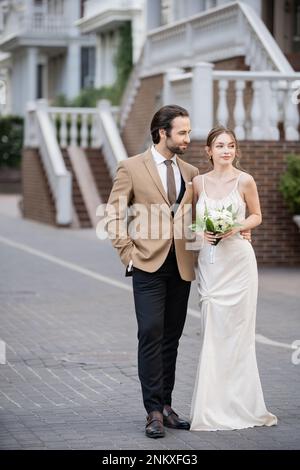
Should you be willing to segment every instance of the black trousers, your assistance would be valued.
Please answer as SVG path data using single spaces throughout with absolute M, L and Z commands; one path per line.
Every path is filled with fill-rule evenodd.
M 144 404 L 147 412 L 156 411 L 162 411 L 164 404 L 171 405 L 171 397 L 174 385 L 177 353 L 178 346 L 186 318 L 187 306 L 191 283 L 181 279 L 178 270 L 175 252 L 170 252 L 164 263 L 157 272 L 149 273 L 133 267 L 133 286 L 136 314 L 138 326 L 138 371 L 141 384 Z

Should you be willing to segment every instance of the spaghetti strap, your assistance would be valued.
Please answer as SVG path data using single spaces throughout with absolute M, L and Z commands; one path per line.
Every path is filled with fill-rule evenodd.
M 237 178 L 233 191 L 238 189 L 238 186 L 241 174 L 243 173 L 241 172 Z
M 205 179 L 203 174 L 202 176 L 202 187 L 204 195 L 207 197 L 206 191 L 205 188 Z

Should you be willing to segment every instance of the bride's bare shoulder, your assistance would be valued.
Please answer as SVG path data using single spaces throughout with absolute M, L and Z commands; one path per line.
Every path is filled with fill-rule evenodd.
M 199 195 L 200 195 L 203 190 L 203 176 L 205 176 L 210 173 L 210 172 L 208 173 L 200 174 L 194 177 L 192 181 L 193 183 L 193 187 L 195 192 Z
M 202 182 L 203 175 L 204 176 L 206 176 L 210 174 L 212 172 L 205 172 L 207 173 L 200 174 L 196 176 L 193 178 L 193 182 L 197 183 Z
M 254 180 L 253 176 L 248 173 L 244 171 L 240 171 L 240 182 L 245 185 L 250 184 L 254 182 Z

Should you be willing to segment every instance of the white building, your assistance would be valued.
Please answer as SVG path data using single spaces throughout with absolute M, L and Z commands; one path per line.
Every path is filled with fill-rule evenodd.
M 94 84 L 94 61 L 95 39 L 92 35 L 83 36 L 75 25 L 82 12 L 82 1 L 78 0 L 1 0 L 0 5 L 0 64 L 1 78 L 6 84 L 6 105 L 3 112 L 23 115 L 25 110 L 27 102 L 40 98 L 45 98 L 51 101 L 59 95 L 64 95 L 70 99 L 78 95 L 81 89 Z
M 300 2 L 296 0 L 250 0 L 240 1 L 218 0 L 146 0 L 145 11 L 147 33 L 145 39 L 142 58 L 132 76 L 121 105 L 120 116 L 122 135 L 131 155 L 135 152 L 134 140 L 138 140 L 132 129 L 135 115 L 139 116 L 138 126 L 142 128 L 141 119 L 145 129 L 150 118 L 143 109 L 143 103 L 147 97 L 147 111 L 150 115 L 160 105 L 174 102 L 191 110 L 194 138 L 203 138 L 214 123 L 221 122 L 234 128 L 241 139 L 279 139 L 279 129 L 283 126 L 286 140 L 298 140 L 299 113 L 295 104 L 300 75 L 295 72 L 300 69 Z M 139 152 L 143 145 L 143 133 L 140 129 L 141 142 L 136 147 Z
M 96 33 L 97 40 L 96 51 L 96 67 L 95 88 L 112 85 L 115 81 L 116 77 L 116 69 L 114 60 L 117 49 L 120 36 L 120 27 L 127 22 L 131 23 L 133 65 L 138 61 L 144 43 L 146 26 L 144 12 L 145 0 L 87 0 L 84 4 L 84 13 L 82 18 L 76 23 L 80 29 L 82 33 Z
M 300 70 L 300 2 L 297 0 L 244 0 L 242 3 L 249 5 L 262 20 L 272 35 L 284 54 L 288 57 L 295 70 Z M 166 26 L 178 21 L 182 21 L 200 13 L 207 13 L 215 8 L 224 6 L 230 3 L 238 3 L 231 0 L 146 0 L 147 5 L 146 10 L 148 32 L 159 27 Z

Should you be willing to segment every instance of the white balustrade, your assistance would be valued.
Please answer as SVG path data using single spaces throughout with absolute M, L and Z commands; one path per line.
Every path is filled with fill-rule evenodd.
M 39 148 L 40 155 L 45 169 L 55 204 L 56 212 L 56 221 L 58 225 L 69 225 L 72 221 L 72 211 L 71 188 L 72 178 L 70 173 L 66 168 L 60 149 L 58 145 L 53 124 L 50 118 L 46 100 L 38 100 L 37 102 L 29 103 L 25 123 L 25 146 L 31 148 Z
M 50 115 L 54 124 L 57 129 L 57 138 L 61 148 L 65 148 L 69 145 L 74 146 L 78 146 L 84 148 L 90 147 L 93 148 L 100 148 L 101 142 L 99 139 L 99 125 L 97 119 L 97 108 L 68 108 L 50 107 L 49 110 Z
M 230 2 L 208 11 L 203 11 L 193 16 L 166 26 L 163 26 L 149 32 L 145 44 L 145 55 L 142 66 L 141 77 L 161 73 L 166 73 L 168 68 L 175 67 L 191 67 L 199 61 L 214 62 L 238 56 L 244 56 L 247 64 L 251 70 L 275 70 L 284 73 L 292 73 L 293 69 L 265 25 L 252 8 L 242 2 Z
M 28 148 L 39 148 L 43 163 L 55 202 L 57 224 L 62 225 L 70 224 L 72 220 L 72 195 L 71 174 L 66 168 L 60 148 L 65 148 L 69 146 L 79 146 L 83 148 L 91 147 L 101 149 L 113 178 L 116 167 L 119 161 L 127 158 L 127 153 L 121 140 L 115 120 L 119 110 L 111 107 L 109 102 L 105 100 L 100 101 L 97 108 L 70 108 L 48 107 L 46 100 L 40 100 L 28 104 L 25 125 L 24 145 Z
M 110 103 L 108 100 L 101 100 L 98 104 L 97 109 L 98 129 L 98 137 L 99 135 L 99 130 L 102 137 L 102 150 L 111 175 L 114 178 L 117 164 L 121 161 L 128 158 L 128 156 L 112 114 Z
M 254 140 L 280 140 L 279 126 L 283 124 L 284 132 L 283 139 L 288 140 L 299 140 L 299 113 L 295 98 L 296 86 L 300 78 L 300 73 L 286 74 L 275 72 L 221 71 L 212 71 L 212 64 L 199 63 L 193 68 L 192 72 L 184 73 L 179 71 L 167 73 L 164 78 L 165 84 L 168 91 L 165 95 L 174 102 L 182 105 L 188 109 L 191 114 L 194 140 L 205 138 L 211 127 L 217 124 L 228 125 L 229 115 L 232 115 L 234 123 L 233 127 L 238 139 L 243 140 L 247 139 Z M 213 81 L 217 82 L 217 101 L 214 106 L 212 88 Z M 228 95 L 230 81 L 234 83 L 234 94 Z M 216 109 L 216 113 L 213 117 L 213 109 Z

